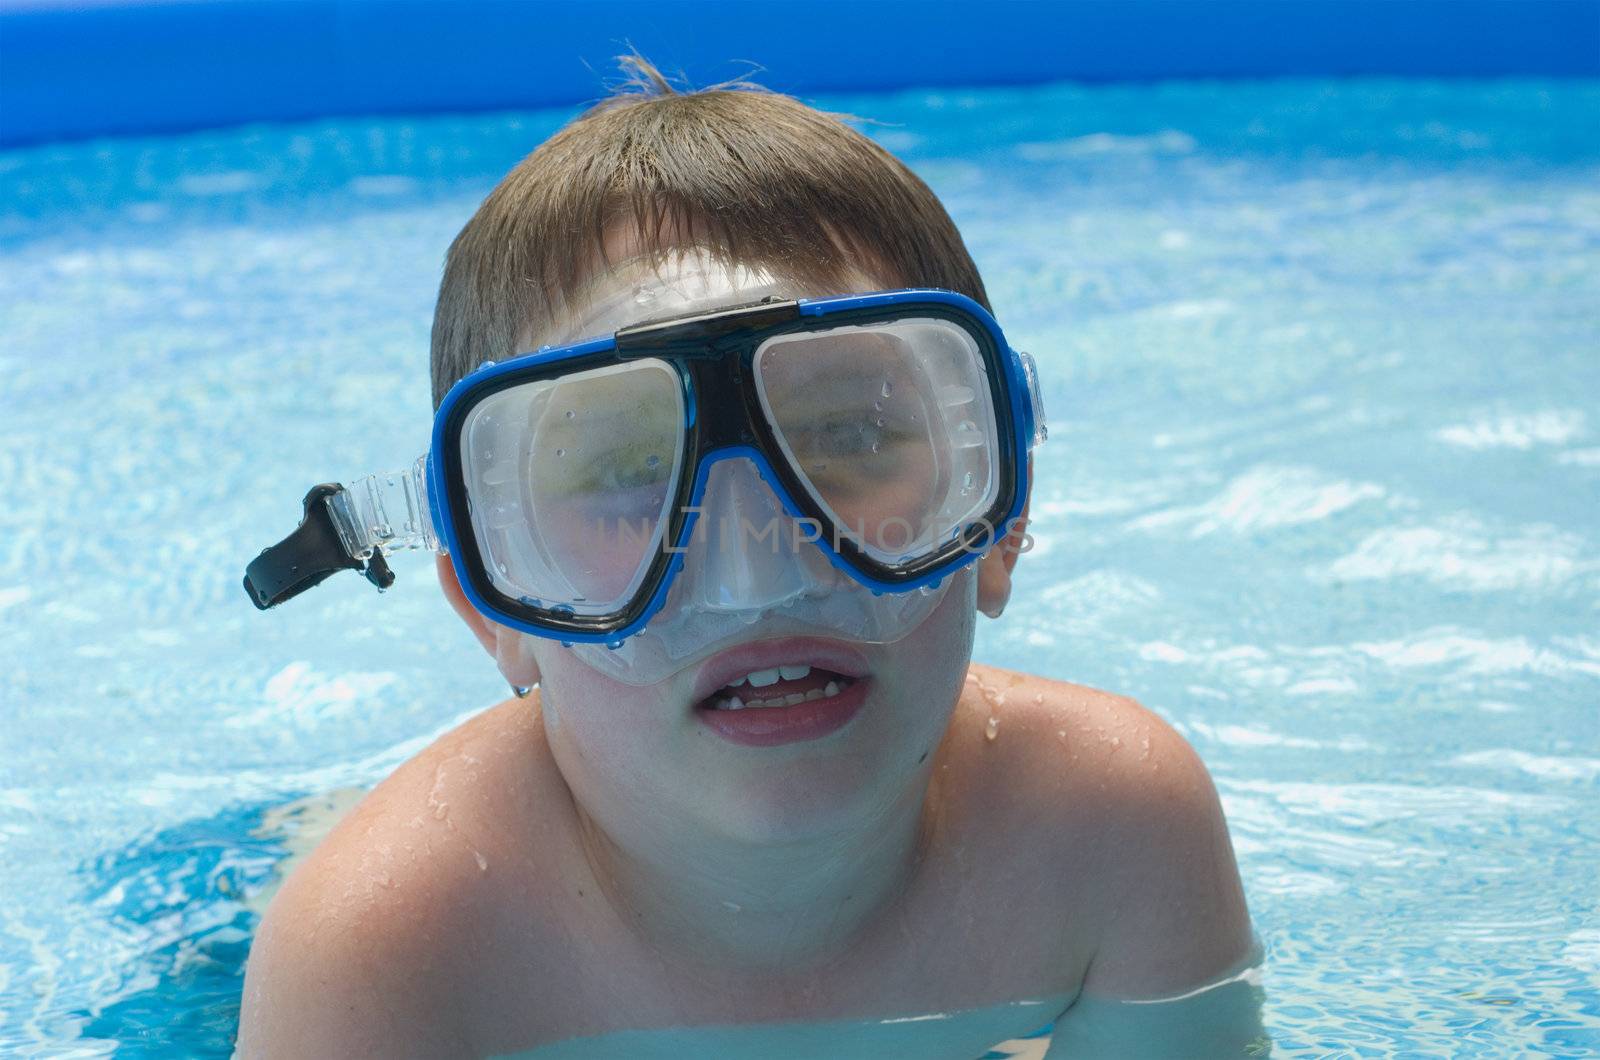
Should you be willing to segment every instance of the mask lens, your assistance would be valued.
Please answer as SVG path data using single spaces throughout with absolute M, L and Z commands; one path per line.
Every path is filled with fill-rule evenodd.
M 461 433 L 462 460 L 473 531 L 492 583 L 501 592 L 537 608 L 566 608 L 580 616 L 620 612 L 634 596 L 659 549 L 684 459 L 684 406 L 679 374 L 664 361 L 649 359 L 511 386 L 482 400 L 468 414 Z
M 779 336 L 760 345 L 753 360 L 760 402 L 786 458 L 839 531 L 875 560 L 889 566 L 906 564 L 935 552 L 991 509 L 998 492 L 998 434 L 986 364 L 974 336 L 955 322 L 929 317 Z

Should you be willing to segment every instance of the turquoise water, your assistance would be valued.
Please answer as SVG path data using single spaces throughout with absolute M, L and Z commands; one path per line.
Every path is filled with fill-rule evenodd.
M 1012 341 L 1040 357 L 1052 425 L 1033 506 L 1037 540 L 1005 619 L 980 625 L 977 658 L 1134 694 L 1187 734 L 1217 777 L 1265 955 L 1266 1021 L 1281 1056 L 1591 1055 L 1600 1050 L 1600 225 L 1600 87 L 1592 84 L 1285 83 L 916 93 L 822 101 L 883 123 L 868 130 L 924 174 L 961 224 Z M 350 576 L 269 615 L 253 611 L 238 584 L 244 562 L 291 524 L 308 483 L 400 466 L 426 447 L 429 314 L 445 246 L 498 176 L 567 116 L 552 114 L 319 123 L 0 153 L 0 855 L 0 1054 L 225 1054 L 259 894 L 288 850 L 293 826 L 273 810 L 294 798 L 371 784 L 442 731 L 505 694 L 496 674 L 444 603 L 422 558 L 403 559 L 386 598 Z

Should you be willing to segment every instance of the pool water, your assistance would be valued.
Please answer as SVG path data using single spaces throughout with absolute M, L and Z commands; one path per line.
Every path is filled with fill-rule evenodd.
M 1009 336 L 1040 359 L 1051 423 L 1033 504 L 1036 540 L 1004 620 L 980 625 L 977 658 L 1133 694 L 1183 731 L 1210 765 L 1225 804 L 1265 959 L 1266 1023 L 1280 1056 L 1584 1056 L 1600 1052 L 1600 306 L 1600 85 L 1355 81 L 920 92 L 821 101 L 882 122 L 867 129 L 929 180 L 963 229 Z M 444 602 L 423 557 L 402 557 L 387 597 L 349 576 L 270 614 L 251 609 L 238 583 L 246 560 L 292 525 L 308 483 L 402 466 L 427 445 L 429 318 L 445 247 L 498 177 L 569 115 L 549 113 L 276 125 L 160 139 L 111 140 L 0 152 L 0 958 L 0 1054 L 226 1054 L 259 896 L 296 838 L 292 800 L 371 785 L 438 734 L 506 694 L 497 674 Z

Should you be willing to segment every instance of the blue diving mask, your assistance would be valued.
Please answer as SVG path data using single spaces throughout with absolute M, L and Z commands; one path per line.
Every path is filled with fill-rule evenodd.
M 361 569 L 380 589 L 392 582 L 385 555 L 414 547 L 447 552 L 467 599 L 494 622 L 577 647 L 587 660 L 634 684 L 656 680 L 755 621 L 879 643 L 898 639 L 931 610 L 941 585 L 1006 537 L 1026 502 L 1029 452 L 1046 434 L 1033 358 L 1010 348 L 989 312 L 962 294 L 923 288 L 802 300 L 778 298 L 673 315 L 481 367 L 455 384 L 436 411 L 431 450 L 407 471 L 313 488 L 299 529 L 248 565 L 244 586 L 258 608 L 274 607 L 342 569 Z

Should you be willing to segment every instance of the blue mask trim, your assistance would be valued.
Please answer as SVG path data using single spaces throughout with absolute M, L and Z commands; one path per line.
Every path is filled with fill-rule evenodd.
M 444 480 L 442 453 L 447 444 L 446 427 L 458 403 L 490 381 L 506 375 L 615 350 L 615 336 L 601 336 L 558 347 L 548 347 L 496 363 L 488 362 L 453 385 L 436 412 L 428 464 L 436 530 L 447 550 L 464 594 L 479 612 L 501 623 L 539 637 L 570 643 L 615 644 L 642 630 L 663 606 L 683 566 L 683 555 L 675 555 L 640 615 L 616 631 L 552 630 L 496 608 L 479 592 L 471 572 L 465 569 L 457 518 L 452 493 Z M 800 316 L 821 319 L 837 313 L 907 304 L 946 304 L 978 322 L 992 337 L 1004 376 L 1001 389 L 1009 403 L 1010 444 L 1017 483 L 1012 504 L 998 524 L 1002 537 L 1021 513 L 1031 490 L 1029 447 L 1037 420 L 1020 357 L 1007 343 L 996 321 L 981 305 L 959 293 L 936 289 L 907 289 L 797 301 Z M 748 457 L 791 518 L 807 518 L 761 451 L 748 445 L 726 445 L 703 453 L 690 493 L 689 507 L 700 507 L 712 466 L 724 459 Z M 912 580 L 882 581 L 857 569 L 841 556 L 825 534 L 815 542 L 834 567 L 873 592 L 907 592 L 933 585 L 980 558 L 981 552 L 963 551 Z M 688 512 L 673 547 L 687 548 L 700 513 Z M 685 386 L 685 430 L 692 428 L 697 414 L 694 390 Z

